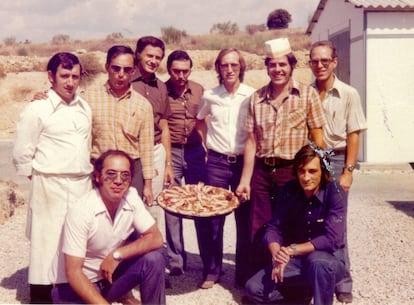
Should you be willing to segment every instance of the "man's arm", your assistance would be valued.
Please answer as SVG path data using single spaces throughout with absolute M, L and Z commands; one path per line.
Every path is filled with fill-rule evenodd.
M 82 271 L 82 267 L 84 262 L 84 258 L 78 257 L 73 256 L 65 254 L 65 262 L 66 276 L 69 283 L 73 289 L 86 303 L 91 304 L 109 304 L 109 302 L 97 291 L 95 287 Z
M 323 129 L 321 128 L 312 128 L 314 129 L 310 129 L 310 137 L 313 142 L 320 147 L 324 149 L 326 148 L 326 145 L 323 139 Z
M 136 240 L 115 250 L 120 253 L 122 260 L 141 255 L 157 249 L 161 247 L 163 243 L 162 236 L 156 224 L 154 224 Z M 104 277 L 112 284 L 112 276 L 119 262 L 114 259 L 111 252 L 102 262 L 100 268 Z
M 166 160 L 164 178 L 164 185 L 170 187 L 173 185 L 174 179 L 174 175 L 172 165 L 171 145 L 170 130 L 169 132 L 168 121 L 165 119 L 160 119 L 159 124 L 160 127 L 162 131 L 161 140 L 166 152 Z
M 242 201 L 243 200 L 250 200 L 250 193 L 251 189 L 250 184 L 253 173 L 255 163 L 256 147 L 256 141 L 255 136 L 253 132 L 249 132 L 248 137 L 246 141 L 244 155 L 244 161 L 242 173 L 239 185 L 236 190 L 236 195 L 240 197 Z
M 346 158 L 344 166 L 345 167 L 342 174 L 338 180 L 339 185 L 347 192 L 350 190 L 352 183 L 352 172 L 346 169 L 350 165 L 355 166 L 357 159 L 358 152 L 359 148 L 359 144 L 360 140 L 359 139 L 360 131 L 354 131 L 356 132 L 349 133 L 347 139 L 347 147 Z

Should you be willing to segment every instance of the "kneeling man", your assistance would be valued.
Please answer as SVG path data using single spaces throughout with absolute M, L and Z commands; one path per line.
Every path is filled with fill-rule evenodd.
M 162 245 L 162 236 L 152 217 L 146 209 L 135 188 L 130 187 L 134 170 L 134 162 L 125 152 L 117 150 L 110 150 L 101 155 L 94 163 L 94 172 L 96 185 L 95 189 L 86 194 L 80 201 L 69 208 L 65 221 L 63 242 L 64 268 L 58 268 L 57 283 L 52 291 L 52 296 L 55 303 L 75 303 L 108 304 L 121 299 L 131 291 L 136 285 L 140 285 L 141 300 L 143 304 L 165 304 L 165 261 L 162 255 L 158 250 Z M 127 239 L 135 231 L 140 235 L 128 243 Z
M 300 298 L 304 300 L 313 298 L 313 305 L 324 305 L 333 304 L 333 299 L 336 283 L 343 277 L 345 269 L 343 252 L 344 242 L 344 233 L 347 209 L 345 204 L 346 196 L 342 188 L 337 186 L 334 181 L 330 182 L 328 154 L 312 143 L 297 151 L 294 161 L 294 172 L 297 179 L 287 183 L 277 200 L 273 218 L 267 225 L 263 239 L 269 249 L 272 259 L 272 265 L 256 273 L 246 284 L 247 295 L 250 301 L 265 303 L 291 297 Z

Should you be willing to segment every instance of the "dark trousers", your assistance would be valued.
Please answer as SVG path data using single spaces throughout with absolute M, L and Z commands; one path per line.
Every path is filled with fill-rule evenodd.
M 328 305 L 333 304 L 333 297 L 336 284 L 343 276 L 345 269 L 342 250 L 337 250 L 334 255 L 324 251 L 315 251 L 308 255 L 291 258 L 285 269 L 284 276 L 284 281 L 281 283 L 275 283 L 271 277 L 272 267 L 269 266 L 257 272 L 246 284 L 246 293 L 251 300 L 262 303 L 271 303 L 282 299 L 305 300 L 310 300 L 313 296 L 313 305 Z
M 139 284 L 140 288 L 141 300 L 143 304 L 166 304 L 165 287 L 165 261 L 163 256 L 159 250 L 152 251 L 141 256 L 125 260 L 120 263 L 114 273 L 112 284 L 104 280 L 94 283 L 96 288 L 108 302 L 115 302 L 126 294 Z M 58 284 L 52 289 L 52 297 L 55 304 L 85 304 L 85 300 L 81 299 L 68 283 Z
M 204 182 L 206 174 L 205 151 L 201 144 L 196 146 L 171 147 L 172 159 L 174 175 L 174 185 L 180 186 L 183 181 L 187 184 L 196 184 L 199 182 Z M 186 254 L 184 246 L 183 231 L 183 222 L 181 217 L 166 211 L 165 214 L 166 238 L 167 242 L 167 255 L 169 268 L 175 268 L 186 269 Z
M 269 262 L 270 256 L 268 249 L 263 245 L 262 238 L 264 231 L 264 224 L 271 220 L 277 196 L 286 183 L 294 178 L 292 165 L 290 165 L 278 168 L 265 165 L 260 159 L 256 159 L 255 167 L 251 183 L 251 208 L 249 226 L 250 227 L 249 236 L 252 243 L 250 250 L 249 274 L 252 275 L 260 269 L 265 267 Z
M 48 285 L 30 284 L 30 304 L 51 304 L 53 303 L 51 295 L 52 285 Z
M 345 274 L 343 278 L 336 286 L 336 293 L 352 293 L 352 288 L 353 282 L 350 271 L 351 266 L 348 248 L 347 231 L 347 222 L 346 220 L 345 225 L 344 239 L 345 238 L 344 244 L 345 244 L 344 250 L 345 268 Z M 337 179 L 341 176 L 345 162 L 345 154 L 337 154 L 331 158 L 331 164 L 334 169 L 334 178 Z M 346 193 L 347 197 L 346 198 L 346 205 L 348 205 L 348 193 Z
M 223 235 L 225 220 L 225 215 L 205 218 L 197 218 L 195 221 L 200 254 L 203 264 L 203 276 L 204 280 L 218 281 L 222 270 L 223 246 Z M 206 184 L 228 189 L 230 185 L 232 192 L 236 189 L 240 181 L 241 173 L 243 165 L 243 156 L 230 159 L 225 156 L 209 150 L 207 166 L 207 171 Z M 241 273 L 240 268 L 243 268 L 247 263 L 243 263 L 247 255 L 246 251 L 244 250 L 246 241 L 248 244 L 248 235 L 244 236 L 246 230 L 242 229 L 237 231 L 236 262 L 236 277 Z M 247 226 L 247 223 L 240 223 L 247 218 L 246 214 L 249 208 L 238 210 L 236 217 L 236 225 L 238 229 L 243 226 Z M 236 282 L 239 280 L 236 278 Z

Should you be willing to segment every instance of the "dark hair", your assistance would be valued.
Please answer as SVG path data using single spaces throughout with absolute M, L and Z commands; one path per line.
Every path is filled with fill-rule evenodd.
M 304 145 L 295 155 L 293 167 L 294 176 L 298 178 L 298 170 L 302 168 L 316 157 L 319 159 L 322 172 L 321 182 L 321 186 L 325 188 L 326 185 L 330 180 L 331 179 L 329 171 L 328 171 L 323 163 L 321 158 L 319 154 L 309 145 Z
M 138 59 L 139 52 L 140 53 L 144 50 L 146 46 L 150 45 L 154 47 L 158 47 L 161 48 L 163 54 L 162 55 L 163 58 L 165 54 L 165 45 L 163 41 L 153 36 L 145 36 L 140 38 L 139 38 L 136 45 L 135 55 Z
M 331 49 L 332 57 L 332 59 L 337 58 L 337 53 L 335 45 L 330 41 L 328 40 L 321 40 L 323 41 L 318 41 L 312 44 L 310 48 L 310 50 L 309 57 L 312 58 L 311 56 L 312 52 L 316 47 L 322 46 L 329 47 L 327 48 Z
M 222 49 L 219 53 L 215 61 L 215 69 L 218 74 L 219 82 L 221 84 L 223 80 L 221 73 L 220 67 L 222 58 L 228 54 L 234 52 L 238 53 L 239 59 L 240 69 L 239 74 L 239 78 L 240 82 L 243 82 L 244 78 L 244 74 L 246 69 L 246 63 L 241 53 L 238 49 L 234 48 L 225 48 L 227 49 Z
M 55 75 L 60 64 L 63 68 L 67 69 L 72 70 L 75 65 L 80 65 L 80 71 L 82 75 L 82 66 L 77 56 L 71 53 L 67 52 L 59 52 L 52 56 L 49 61 L 47 65 L 47 71 L 51 71 L 52 74 Z
M 102 168 L 103 170 L 104 161 L 109 157 L 114 156 L 118 156 L 125 157 L 129 162 L 130 166 L 131 182 L 133 178 L 135 170 L 135 164 L 133 159 L 125 152 L 121 150 L 109 150 L 105 152 L 99 157 L 99 158 L 94 161 L 94 172 L 97 173 L 102 174 Z M 96 177 L 94 177 L 94 181 L 93 181 L 95 186 L 99 186 L 96 180 Z
M 106 63 L 108 66 L 111 62 L 113 58 L 115 58 L 120 55 L 125 54 L 131 54 L 134 59 L 134 54 L 133 50 L 129 46 L 119 45 L 114 45 L 116 46 L 112 46 L 107 52 Z
M 291 52 L 287 54 L 286 54 L 288 61 L 289 64 L 292 70 L 294 69 L 297 63 L 297 59 L 295 55 Z M 269 64 L 272 59 L 273 58 L 267 57 L 265 59 L 265 65 L 267 68 Z
M 190 68 L 192 68 L 193 64 L 191 57 L 190 57 L 186 51 L 180 50 L 175 50 L 168 56 L 167 61 L 167 70 L 169 71 L 173 62 L 173 61 L 177 60 L 178 61 L 190 61 Z

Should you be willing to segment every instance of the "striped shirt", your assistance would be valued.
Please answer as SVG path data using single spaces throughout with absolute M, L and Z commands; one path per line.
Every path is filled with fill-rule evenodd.
M 314 88 L 294 80 L 292 80 L 288 96 L 278 105 L 270 96 L 270 84 L 267 85 L 256 91 L 251 98 L 250 105 L 245 127 L 248 132 L 254 132 L 257 145 L 256 156 L 260 158 L 267 157 L 276 157 L 289 160 L 294 159 L 295 154 L 302 147 L 308 143 L 310 129 L 318 128 L 322 128 L 325 123 L 324 114 L 319 96 Z
M 92 126 L 92 150 L 91 157 L 96 159 L 103 153 L 110 149 L 115 149 L 122 150 L 129 154 L 132 158 L 141 160 L 144 179 L 152 179 L 154 174 L 153 155 L 154 133 L 154 121 L 152 108 L 150 103 L 145 98 L 135 91 L 130 89 L 122 96 L 118 98 L 110 90 L 108 83 L 107 84 L 87 88 L 87 90 L 81 92 L 82 96 L 87 100 L 92 110 L 93 117 Z

